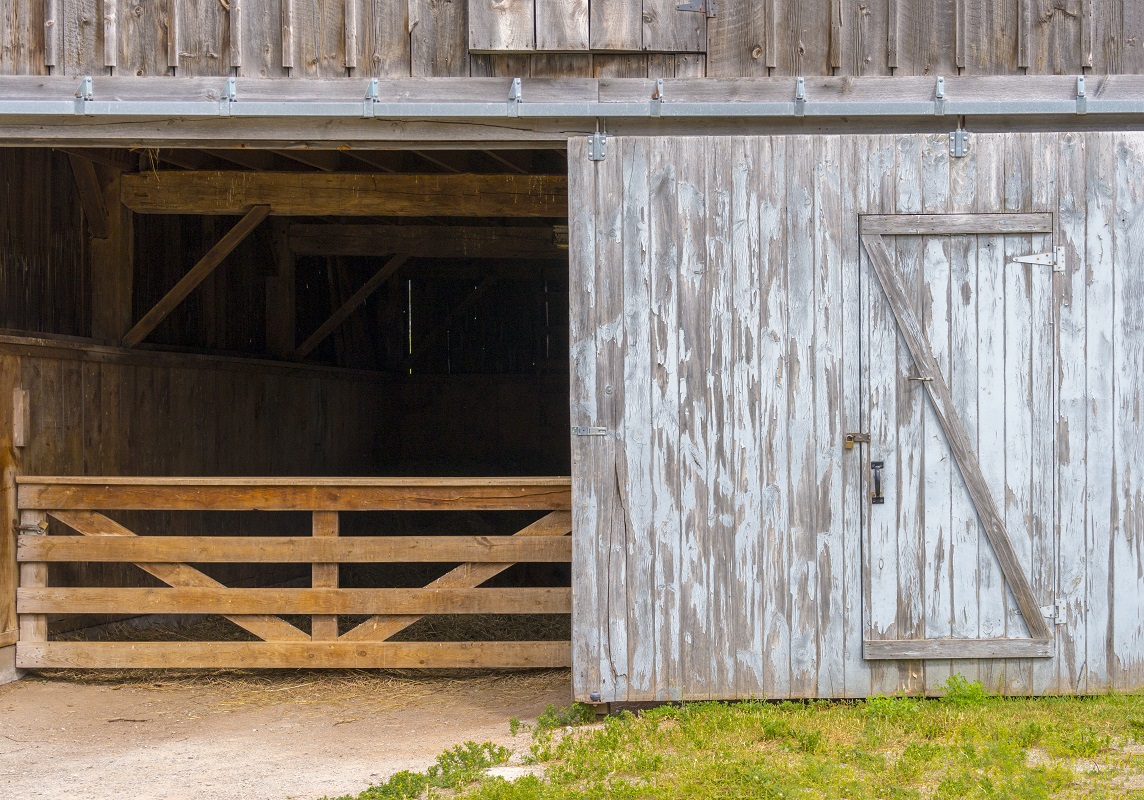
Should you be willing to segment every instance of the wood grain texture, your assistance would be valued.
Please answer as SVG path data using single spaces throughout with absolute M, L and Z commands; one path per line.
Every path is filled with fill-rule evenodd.
M 589 49 L 589 0 L 534 0 L 535 12 L 535 47 L 539 50 L 578 51 Z
M 469 50 L 532 50 L 536 48 L 536 10 L 534 0 L 472 0 L 468 4 L 469 30 Z
M 252 206 L 269 205 L 271 214 L 314 216 L 439 216 L 558 217 L 566 215 L 566 179 L 561 176 L 498 175 L 386 175 L 382 174 L 171 171 L 125 175 L 122 180 L 122 203 L 138 213 L 167 214 L 247 214 Z
M 156 643 L 70 642 L 22 643 L 17 644 L 17 666 L 22 669 L 53 668 L 200 668 L 221 669 L 248 668 L 429 669 L 485 668 L 556 668 L 569 666 L 568 642 L 320 642 L 259 643 L 241 642 Z
M 907 660 L 930 659 L 985 659 L 1030 658 L 1047 659 L 1055 656 L 1053 640 L 1031 639 L 928 639 L 867 641 L 864 646 L 864 654 L 867 659 Z
M 1016 213 L 998 214 L 921 214 L 865 215 L 861 221 L 862 234 L 917 235 L 932 235 L 1030 233 L 1034 232 L 1049 233 L 1053 232 L 1053 215 L 1049 213 L 1025 214 Z

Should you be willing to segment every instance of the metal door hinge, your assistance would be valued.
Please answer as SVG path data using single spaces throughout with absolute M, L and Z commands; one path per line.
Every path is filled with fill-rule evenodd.
M 571 431 L 574 436 L 606 436 L 608 431 L 606 427 L 572 426 Z
M 1053 266 L 1053 272 L 1065 272 L 1065 255 L 1063 246 L 1058 246 L 1052 251 L 1048 252 L 1015 257 L 1012 265 L 1023 264 Z
M 679 11 L 696 12 L 702 12 L 709 18 L 714 18 L 717 14 L 716 0 L 691 0 L 691 1 L 678 4 L 675 8 Z
M 588 136 L 588 159 L 591 161 L 604 161 L 606 157 L 607 134 L 598 131 Z
M 1063 625 L 1067 623 L 1067 604 L 1065 600 L 1061 599 L 1057 599 L 1052 605 L 1039 607 L 1043 616 L 1049 619 L 1053 619 L 1057 625 Z
M 950 156 L 959 158 L 967 156 L 969 147 L 968 132 L 963 129 L 959 128 L 949 133 L 950 152 Z
M 849 450 L 853 449 L 855 444 L 868 444 L 870 441 L 870 437 L 868 433 L 856 432 L 850 432 L 845 435 L 844 442 L 844 449 Z

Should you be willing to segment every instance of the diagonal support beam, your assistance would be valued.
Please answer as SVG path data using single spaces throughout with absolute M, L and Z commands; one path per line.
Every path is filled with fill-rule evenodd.
M 495 284 L 501 280 L 500 275 L 492 275 L 487 277 L 440 323 L 431 330 L 417 345 L 403 363 L 401 369 L 407 370 L 429 349 L 436 340 L 448 330 L 453 320 L 473 305 Z
M 145 339 L 205 278 L 209 276 L 242 241 L 269 215 L 270 205 L 259 205 L 251 208 L 235 226 L 222 237 L 194 267 L 124 336 L 123 346 L 133 347 Z
M 352 296 L 339 308 L 295 350 L 294 357 L 299 360 L 307 356 L 339 326 L 404 264 L 409 259 L 409 255 L 399 254 L 392 257 Z
M 921 375 L 929 378 L 925 382 L 933 408 L 937 416 L 986 534 L 992 546 L 1007 584 L 1012 592 L 1033 639 L 1051 639 L 1051 633 L 1005 527 L 1004 521 L 990 491 L 968 434 L 957 412 L 950 389 L 936 360 L 924 331 L 911 306 L 904 285 L 881 236 L 877 234 L 863 234 L 861 238 L 875 273 L 885 293 L 901 334 Z
M 370 618 L 339 637 L 339 641 L 384 641 L 421 619 L 421 615 L 379 615 Z M 464 563 L 428 584 L 426 588 L 474 588 L 511 567 L 514 563 Z M 572 528 L 570 511 L 555 511 L 517 532 L 514 536 L 548 536 L 569 534 Z
M 110 235 L 110 225 L 108 211 L 99 179 L 92 161 L 76 154 L 69 153 L 68 157 L 76 184 L 81 205 L 83 209 L 91 236 L 97 239 L 107 239 Z
M 310 641 L 312 637 L 279 617 L 271 615 L 224 615 L 226 619 L 264 640 L 277 642 L 300 641 Z M 173 587 L 223 588 L 223 584 L 186 564 L 178 563 L 137 563 L 136 566 Z M 53 511 L 52 516 L 85 536 L 136 536 L 133 532 L 102 514 L 84 511 Z

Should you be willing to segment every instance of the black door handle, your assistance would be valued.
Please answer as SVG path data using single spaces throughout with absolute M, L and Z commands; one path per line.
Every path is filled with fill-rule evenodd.
M 873 490 L 871 500 L 871 504 L 884 504 L 885 500 L 882 488 L 882 471 L 885 463 L 881 461 L 872 461 L 870 465 L 871 466 L 873 481 Z

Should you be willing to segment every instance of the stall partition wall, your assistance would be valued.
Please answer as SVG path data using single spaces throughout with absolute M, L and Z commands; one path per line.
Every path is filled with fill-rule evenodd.
M 947 135 L 609 139 L 606 159 L 592 162 L 582 141 L 570 145 L 572 425 L 586 435 L 573 436 L 574 560 L 573 682 L 577 699 L 630 700 L 749 697 L 837 697 L 937 691 L 955 673 L 1011 693 L 1076 693 L 1138 688 L 1144 681 L 1144 532 L 1139 511 L 1144 463 L 1138 434 L 1144 354 L 1144 229 L 1144 136 L 1130 133 L 973 134 L 967 156 L 952 157 Z

